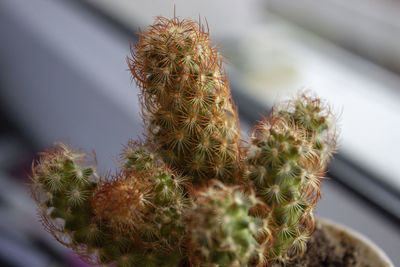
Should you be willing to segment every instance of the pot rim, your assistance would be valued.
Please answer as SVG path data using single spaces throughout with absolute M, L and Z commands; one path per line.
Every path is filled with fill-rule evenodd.
M 388 256 L 382 249 L 363 234 L 347 226 L 341 224 L 329 219 L 318 217 L 316 218 L 317 222 L 321 223 L 322 226 L 333 229 L 339 232 L 343 232 L 347 234 L 350 238 L 357 242 L 358 242 L 362 243 L 372 251 L 374 251 L 380 262 L 381 262 L 387 265 L 384 266 L 393 267 L 394 267 L 394 265 Z

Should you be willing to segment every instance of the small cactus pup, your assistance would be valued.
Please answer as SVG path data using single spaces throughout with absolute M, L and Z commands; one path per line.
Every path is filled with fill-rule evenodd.
M 123 266 L 177 266 L 182 258 L 180 251 L 181 241 L 184 236 L 183 211 L 186 206 L 186 200 L 181 186 L 182 179 L 166 167 L 146 150 L 145 146 L 130 141 L 125 150 L 123 158 L 124 169 L 110 179 L 103 181 L 96 179 L 94 167 L 89 166 L 85 161 L 87 155 L 75 151 L 63 145 L 44 153 L 38 163 L 33 166 L 32 183 L 31 187 L 34 198 L 39 206 L 42 219 L 48 231 L 61 243 L 74 249 L 83 259 L 92 264 Z
M 318 153 L 324 168 L 326 167 L 336 149 L 336 143 L 337 133 L 335 125 L 335 117 L 332 112 L 332 108 L 326 103 L 316 96 L 309 92 L 301 92 L 296 98 L 279 104 L 275 107 L 278 113 L 287 118 L 292 120 L 300 127 L 305 128 L 307 137 L 314 146 Z
M 94 166 L 87 163 L 88 155 L 74 150 L 62 144 L 58 144 L 55 148 L 51 149 L 46 152 L 42 153 L 38 162 L 32 166 L 31 187 L 32 195 L 36 202 L 39 208 L 39 213 L 46 230 L 50 232 L 59 242 L 71 248 L 80 253 L 82 252 L 82 244 L 95 244 L 103 235 L 97 225 L 92 223 L 94 215 L 90 209 L 89 201 L 98 182 Z
M 97 188 L 92 199 L 93 211 L 98 221 L 112 228 L 115 233 L 119 233 L 125 236 L 131 236 L 135 239 L 141 240 L 141 246 L 151 249 L 158 249 L 162 251 L 170 251 L 175 249 L 177 254 L 184 234 L 184 227 L 183 212 L 187 207 L 187 198 L 184 193 L 183 188 L 184 179 L 168 168 L 154 155 L 148 152 L 146 147 L 138 143 L 131 141 L 125 149 L 122 156 L 123 160 L 124 171 L 111 180 L 105 182 Z
M 314 224 L 312 211 L 320 195 L 319 190 L 320 177 L 322 176 L 320 159 L 317 152 L 309 142 L 305 130 L 280 115 L 272 115 L 258 124 L 253 131 L 251 144 L 248 151 L 247 159 L 248 167 L 247 174 L 259 197 L 263 199 L 271 208 L 271 213 L 265 217 L 266 225 L 273 235 L 273 244 L 266 256 L 270 262 L 277 261 L 285 262 L 303 253 L 306 248 L 306 242 L 312 233 Z
M 189 259 L 194 266 L 253 266 L 252 263 L 256 263 L 260 266 L 264 266 L 264 250 L 265 244 L 259 244 L 256 239 L 257 235 L 263 234 L 262 220 L 249 215 L 250 210 L 258 205 L 263 205 L 255 196 L 254 194 L 246 195 L 236 186 L 224 186 L 220 181 L 212 180 L 210 186 L 204 190 L 198 191 L 195 195 L 192 209 L 188 211 L 187 217 L 188 221 L 188 241 Z
M 148 29 L 141 33 L 139 41 L 131 53 L 128 63 L 133 76 L 141 90 L 141 100 L 144 120 L 147 130 L 148 141 L 157 146 L 157 151 L 169 166 L 191 177 L 193 183 L 200 184 L 214 178 L 230 183 L 236 182 L 239 176 L 238 164 L 240 159 L 240 131 L 237 111 L 233 104 L 227 79 L 222 68 L 222 61 L 216 47 L 211 45 L 208 33 L 201 24 L 191 20 L 169 19 L 159 17 Z

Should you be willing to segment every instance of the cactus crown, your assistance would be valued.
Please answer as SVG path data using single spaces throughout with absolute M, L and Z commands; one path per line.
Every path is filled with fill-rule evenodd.
M 140 100 L 146 131 L 146 143 L 130 141 L 121 154 L 120 167 L 116 175 L 98 178 L 94 164 L 88 164 L 88 155 L 61 145 L 42 154 L 40 159 L 32 168 L 32 191 L 46 229 L 61 243 L 73 249 L 89 263 L 116 266 L 264 266 L 275 261 L 286 262 L 304 252 L 314 224 L 312 211 L 320 197 L 320 182 L 335 146 L 336 135 L 330 109 L 316 97 L 304 94 L 293 100 L 276 106 L 269 116 L 255 126 L 249 146 L 242 149 L 237 112 L 233 104 L 227 80 L 223 70 L 221 57 L 201 24 L 188 20 L 159 18 L 153 25 L 141 34 L 139 42 L 131 51 L 128 63 L 133 76 L 141 89 Z

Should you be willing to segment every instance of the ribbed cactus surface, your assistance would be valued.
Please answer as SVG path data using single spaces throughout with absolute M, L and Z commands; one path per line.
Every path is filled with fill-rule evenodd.
M 139 41 L 128 61 L 133 76 L 141 88 L 141 100 L 149 141 L 157 146 L 157 150 L 169 166 L 193 177 L 193 182 L 198 184 L 211 179 L 216 178 L 229 183 L 235 182 L 238 178 L 239 146 L 240 132 L 237 113 L 232 101 L 228 84 L 222 65 L 222 61 L 216 47 L 212 46 L 208 34 L 200 24 L 190 20 L 186 20 L 158 18 L 156 22 L 141 34 Z
M 303 253 L 306 248 L 306 242 L 312 232 L 313 226 L 312 210 L 319 197 L 319 188 L 321 173 L 320 161 L 317 152 L 307 138 L 307 134 L 301 127 L 297 127 L 295 123 L 279 115 L 271 117 L 258 124 L 253 132 L 251 144 L 247 155 L 248 169 L 247 175 L 256 190 L 258 196 L 264 200 L 271 208 L 271 213 L 265 219 L 274 239 L 274 243 L 267 256 L 270 259 L 284 261 Z

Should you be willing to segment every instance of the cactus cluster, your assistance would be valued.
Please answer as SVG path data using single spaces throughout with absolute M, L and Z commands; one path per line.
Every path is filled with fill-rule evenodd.
M 65 245 L 72 248 L 80 255 L 92 264 L 108 264 L 115 263 L 119 266 L 167 266 L 178 264 L 182 257 L 179 251 L 184 234 L 183 213 L 187 201 L 182 186 L 182 178 L 167 168 L 162 162 L 154 160 L 152 155 L 141 145 L 131 141 L 126 148 L 122 161 L 126 167 L 116 175 L 104 180 L 96 178 L 94 167 L 84 162 L 88 155 L 77 152 L 62 144 L 44 153 L 32 170 L 32 193 L 40 209 L 40 214 L 47 230 L 59 241 Z
M 134 78 L 141 89 L 140 100 L 145 128 L 145 142 L 129 141 L 121 153 L 120 166 L 114 175 L 99 176 L 88 155 L 60 144 L 44 153 L 32 168 L 32 194 L 39 207 L 41 218 L 47 230 L 61 243 L 71 248 L 89 263 L 114 266 L 265 266 L 274 262 L 287 262 L 303 253 L 314 226 L 313 209 L 320 197 L 320 183 L 335 147 L 336 133 L 330 108 L 315 96 L 303 93 L 293 100 L 277 105 L 269 116 L 255 126 L 248 145 L 241 139 L 237 111 L 232 101 L 228 83 L 217 48 L 211 44 L 208 33 L 201 24 L 190 20 L 157 18 L 155 23 L 142 33 L 128 60 L 128 64 Z

